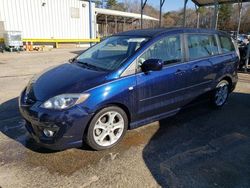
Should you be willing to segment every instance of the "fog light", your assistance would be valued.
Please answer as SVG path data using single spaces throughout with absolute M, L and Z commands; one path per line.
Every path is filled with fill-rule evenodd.
M 51 130 L 47 129 L 44 129 L 43 132 L 45 136 L 49 137 L 53 137 L 55 132 Z

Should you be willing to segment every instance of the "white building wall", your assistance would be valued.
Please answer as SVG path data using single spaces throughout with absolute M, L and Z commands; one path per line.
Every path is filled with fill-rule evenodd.
M 86 39 L 90 38 L 89 23 L 89 3 L 85 1 L 75 0 L 0 0 L 0 21 L 3 21 L 4 29 L 6 31 L 22 31 L 22 38 L 33 38 L 52 39 L 50 38 L 59 39 Z M 95 5 L 96 4 L 92 3 L 92 35 L 94 39 L 96 35 L 95 26 Z M 72 8 L 75 8 L 76 17 L 72 16 Z

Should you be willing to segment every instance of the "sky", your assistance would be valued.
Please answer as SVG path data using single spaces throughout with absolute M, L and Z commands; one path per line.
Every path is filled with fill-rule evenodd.
M 182 9 L 184 6 L 184 0 L 165 0 L 165 2 L 163 6 L 163 12 L 166 12 L 176 10 Z M 148 0 L 147 3 L 151 5 L 152 5 L 157 8 L 158 6 L 159 8 L 160 0 Z M 194 3 L 190 0 L 189 0 L 187 6 L 190 8 L 194 8 Z
M 176 11 L 182 9 L 183 9 L 184 5 L 184 0 L 165 0 L 165 2 L 163 6 L 163 12 Z M 147 4 L 151 5 L 157 9 L 159 10 L 160 2 L 160 0 L 147 0 Z M 187 7 L 190 8 L 195 8 L 195 6 L 193 2 L 191 1 L 193 0 L 188 0 Z M 140 3 L 142 1 L 140 0 L 133 0 L 135 1 Z M 118 2 L 123 2 L 123 0 L 118 0 Z M 132 3 L 134 1 L 132 0 L 131 0 Z

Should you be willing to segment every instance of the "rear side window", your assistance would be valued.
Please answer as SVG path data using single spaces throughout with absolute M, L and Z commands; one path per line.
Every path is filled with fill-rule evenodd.
M 219 54 L 218 45 L 217 47 L 216 39 L 214 35 L 201 35 L 189 34 L 187 40 L 188 38 L 188 45 L 189 55 L 189 59 L 192 60 L 204 57 L 209 57 L 207 56 L 215 55 Z
M 181 62 L 183 58 L 182 54 L 181 45 L 181 39 L 179 35 L 173 36 L 168 36 L 161 39 L 156 42 L 149 47 L 138 60 L 140 65 L 145 61 L 149 59 L 159 59 L 163 60 L 164 64 L 165 65 Z
M 220 43 L 221 45 L 221 49 L 223 53 L 232 52 L 230 51 L 235 51 L 235 49 L 231 39 L 229 37 L 223 36 L 219 36 Z

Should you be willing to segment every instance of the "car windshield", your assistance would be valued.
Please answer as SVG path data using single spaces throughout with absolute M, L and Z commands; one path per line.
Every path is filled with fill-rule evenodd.
M 116 69 L 120 67 L 122 63 L 126 60 L 132 55 L 150 39 L 141 37 L 121 36 L 113 36 L 108 38 L 100 43 L 94 46 L 83 53 L 76 59 L 78 63 L 91 68 L 101 69 L 107 71 L 111 71 Z

